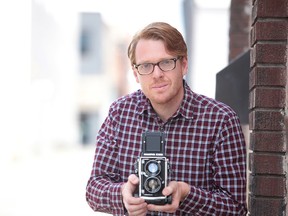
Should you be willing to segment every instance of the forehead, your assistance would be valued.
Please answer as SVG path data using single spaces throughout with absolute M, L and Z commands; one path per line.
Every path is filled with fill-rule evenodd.
M 150 40 L 144 39 L 142 39 L 138 41 L 135 52 L 136 62 L 139 63 L 147 61 L 151 61 L 151 62 L 160 60 L 161 59 L 168 58 L 172 57 L 167 51 L 165 47 L 164 42 L 160 40 L 156 40 L 148 39 Z

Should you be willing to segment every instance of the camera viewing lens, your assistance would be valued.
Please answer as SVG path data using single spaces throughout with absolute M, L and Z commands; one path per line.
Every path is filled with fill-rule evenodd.
M 158 170 L 158 165 L 154 163 L 150 163 L 148 166 L 148 168 L 149 172 L 154 173 L 156 173 Z
M 161 170 L 160 166 L 158 162 L 154 160 L 150 161 L 145 165 L 145 172 L 149 175 L 155 175 L 159 174 Z

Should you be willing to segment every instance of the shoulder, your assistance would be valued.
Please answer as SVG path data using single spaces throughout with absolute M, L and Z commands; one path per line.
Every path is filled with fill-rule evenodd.
M 206 96 L 202 94 L 197 93 L 191 90 L 191 88 L 186 84 L 188 83 L 184 83 L 185 93 L 183 107 L 183 109 L 188 110 L 185 112 L 187 112 L 195 119 L 203 119 L 212 120 L 214 121 L 227 119 L 232 118 L 238 118 L 238 117 L 234 110 L 228 105 L 222 102 L 216 100 L 212 98 Z
M 140 105 L 144 103 L 145 99 L 144 99 L 145 97 L 141 90 L 137 90 L 137 91 L 121 97 L 117 99 L 111 104 L 109 112 L 115 112 L 119 113 L 128 112 L 136 112 Z
M 192 101 L 195 113 L 201 114 L 205 113 L 209 113 L 210 115 L 214 115 L 219 116 L 232 118 L 230 117 L 237 117 L 237 115 L 233 109 L 228 105 L 224 103 L 208 97 L 204 95 L 198 94 L 194 92 L 193 93 L 193 101 Z

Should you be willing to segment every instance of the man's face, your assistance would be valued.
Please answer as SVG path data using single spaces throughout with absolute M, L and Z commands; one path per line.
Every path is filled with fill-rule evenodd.
M 179 101 L 179 98 L 183 98 L 183 76 L 187 73 L 188 65 L 186 57 L 176 61 L 176 67 L 170 71 L 164 72 L 157 66 L 154 67 L 154 71 L 150 74 L 146 75 L 140 75 L 137 71 L 137 69 L 133 67 L 133 71 L 137 82 L 141 85 L 142 90 L 146 96 L 150 100 L 152 104 L 168 104 L 174 101 Z M 143 40 L 143 39 L 138 42 L 135 52 L 136 60 L 136 64 L 151 63 L 156 63 L 165 59 L 170 59 L 178 57 L 169 55 L 165 48 L 164 43 L 160 40 Z

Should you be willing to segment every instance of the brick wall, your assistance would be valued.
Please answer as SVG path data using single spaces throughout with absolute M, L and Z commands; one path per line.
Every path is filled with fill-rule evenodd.
M 288 215 L 287 206 L 287 160 L 286 155 L 287 151 L 288 109 L 287 70 L 288 46 L 287 40 L 288 36 L 288 0 L 251 0 L 253 5 L 252 10 L 250 41 L 251 50 L 250 59 L 250 64 L 251 68 L 249 84 L 250 92 L 249 106 L 250 110 L 249 125 L 251 131 L 249 147 L 251 151 L 249 155 L 249 195 L 248 203 L 249 215 L 258 216 L 280 216 Z

